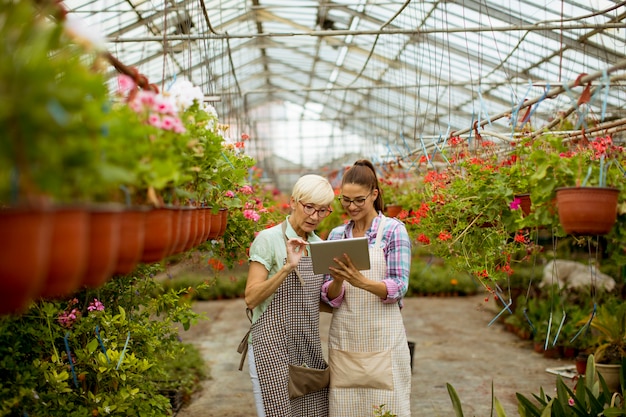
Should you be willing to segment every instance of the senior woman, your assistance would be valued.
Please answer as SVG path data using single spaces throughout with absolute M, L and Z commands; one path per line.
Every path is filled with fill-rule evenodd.
M 249 366 L 258 417 L 326 417 L 328 413 L 328 388 L 324 387 L 298 396 L 290 392 L 289 385 L 293 380 L 290 370 L 294 365 L 315 370 L 322 370 L 327 368 L 322 351 L 319 328 L 320 291 L 324 276 L 320 274 L 314 276 L 307 248 L 309 242 L 322 240 L 314 232 L 320 221 L 331 213 L 331 204 L 334 198 L 334 192 L 329 182 L 323 177 L 311 174 L 302 176 L 295 184 L 290 199 L 291 214 L 280 224 L 260 232 L 250 247 L 249 269 L 245 293 L 246 306 L 252 311 L 252 323 L 248 354 Z

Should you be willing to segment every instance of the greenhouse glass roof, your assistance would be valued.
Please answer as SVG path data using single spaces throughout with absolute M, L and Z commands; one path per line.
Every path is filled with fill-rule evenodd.
M 249 151 L 271 175 L 336 169 L 358 158 L 413 161 L 452 135 L 487 135 L 506 142 L 515 136 L 523 122 L 534 129 L 544 129 L 557 115 L 568 112 L 582 124 L 589 119 L 619 131 L 626 122 L 624 107 L 626 96 L 626 2 L 607 0 L 445 0 L 441 1 L 303 0 L 187 0 L 183 1 L 131 0 L 66 0 L 66 9 L 105 36 L 108 51 L 126 66 L 135 67 L 163 90 L 182 77 L 201 87 L 223 122 L 231 125 L 233 134 L 248 133 L 252 139 Z M 588 100 L 579 100 L 585 90 Z

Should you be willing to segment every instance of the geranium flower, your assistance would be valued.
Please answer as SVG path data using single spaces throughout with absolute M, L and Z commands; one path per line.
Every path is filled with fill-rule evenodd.
M 249 210 L 244 210 L 243 213 L 244 217 L 255 222 L 257 222 L 260 218 L 260 214 L 253 210 L 247 209 Z
M 517 197 L 515 197 L 511 203 L 509 205 L 511 210 L 516 210 L 520 209 L 521 205 L 521 199 Z

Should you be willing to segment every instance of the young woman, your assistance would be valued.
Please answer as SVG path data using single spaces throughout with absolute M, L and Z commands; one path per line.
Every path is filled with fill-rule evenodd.
M 322 299 L 334 307 L 329 336 L 329 361 L 331 376 L 329 396 L 329 413 L 330 417 L 362 416 L 371 415 L 374 407 L 385 405 L 385 409 L 400 417 L 410 416 L 411 373 L 408 344 L 401 314 L 402 298 L 407 291 L 411 258 L 411 243 L 404 224 L 395 218 L 388 218 L 383 215 L 383 200 L 376 173 L 371 161 L 359 160 L 345 172 L 342 181 L 340 201 L 350 218 L 350 222 L 333 229 L 329 235 L 329 240 L 368 237 L 371 270 L 358 271 L 347 256 L 338 256 L 335 260 L 337 267 L 332 267 L 322 287 Z
M 290 365 L 316 369 L 328 368 L 322 353 L 319 328 L 320 289 L 325 276 L 313 274 L 311 260 L 307 253 L 308 242 L 322 240 L 314 232 L 320 221 L 331 213 L 331 204 L 335 196 L 332 187 L 325 178 L 315 175 L 305 175 L 296 182 L 290 199 L 291 213 L 282 224 L 260 232 L 250 247 L 249 269 L 245 293 L 246 304 L 252 311 L 252 324 L 248 352 L 249 365 L 258 416 L 263 417 L 326 417 L 328 413 L 328 388 L 323 388 L 294 398 L 289 391 Z

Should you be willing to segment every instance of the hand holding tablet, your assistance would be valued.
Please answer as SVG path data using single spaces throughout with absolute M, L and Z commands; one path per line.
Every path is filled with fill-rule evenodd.
M 313 242 L 309 242 L 309 248 L 312 260 L 314 274 L 330 274 L 329 267 L 336 267 L 337 265 L 333 258 L 340 258 L 346 253 L 350 258 L 355 267 L 359 270 L 366 270 L 370 269 L 370 263 L 368 245 L 368 240 L 365 236 L 358 238 Z

